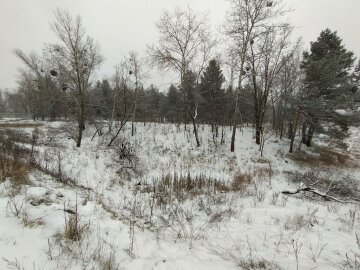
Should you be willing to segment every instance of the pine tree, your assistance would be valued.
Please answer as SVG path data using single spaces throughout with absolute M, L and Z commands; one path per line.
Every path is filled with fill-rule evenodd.
M 347 51 L 336 31 L 326 30 L 322 31 L 316 42 L 311 43 L 310 52 L 304 52 L 301 66 L 305 74 L 305 88 L 303 93 L 302 100 L 306 116 L 306 120 L 303 127 L 303 143 L 310 147 L 314 132 L 320 132 L 325 133 L 333 138 L 342 139 L 346 134 L 348 124 L 343 116 L 335 112 L 340 109 L 346 109 L 348 105 L 353 99 L 353 89 L 351 81 L 351 70 L 355 60 L 352 52 Z
M 183 119 L 181 119 L 183 109 L 182 106 L 181 92 L 173 85 L 171 85 L 168 91 L 167 96 L 168 105 L 167 116 L 168 120 L 172 122 L 179 122 Z
M 206 105 L 206 109 L 205 111 L 207 116 L 205 119 L 205 121 L 211 124 L 213 131 L 218 130 L 218 126 L 223 120 L 224 112 L 223 108 L 225 97 L 225 93 L 223 89 L 222 90 L 222 85 L 225 81 L 225 79 L 220 68 L 220 66 L 217 61 L 213 59 L 209 63 L 206 69 L 201 78 L 200 87 L 200 92 L 204 101 Z

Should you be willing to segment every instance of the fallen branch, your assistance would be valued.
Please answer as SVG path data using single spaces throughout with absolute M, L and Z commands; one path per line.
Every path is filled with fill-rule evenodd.
M 302 185 L 304 186 L 300 186 L 297 190 L 293 191 L 282 191 L 282 194 L 289 195 L 294 195 L 303 192 L 309 192 L 317 195 L 329 201 L 335 201 L 341 203 L 348 203 L 355 204 L 355 202 L 351 201 L 345 201 L 328 194 L 320 191 L 312 187 L 306 186 Z M 353 200 L 357 201 L 356 199 Z

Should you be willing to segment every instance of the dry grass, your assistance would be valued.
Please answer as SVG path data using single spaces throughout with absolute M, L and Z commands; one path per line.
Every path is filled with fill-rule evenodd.
M 264 167 L 265 166 L 260 167 L 256 167 L 253 174 L 255 178 L 257 178 L 259 180 L 264 180 L 271 181 L 272 177 L 276 174 L 269 163 L 268 166 Z
M 46 224 L 45 223 L 42 219 L 43 218 L 35 218 L 37 219 L 32 218 L 26 213 L 22 216 L 21 223 L 26 227 L 33 228 L 39 226 Z
M 5 158 L 3 155 L 0 155 L 0 182 L 7 180 L 5 179 L 9 179 L 11 183 L 15 186 L 19 186 L 21 185 L 28 184 L 29 183 L 28 176 L 29 170 L 29 166 L 17 160 Z
M 312 167 L 327 166 L 337 167 L 344 168 L 350 168 L 359 167 L 359 163 L 349 154 L 340 150 L 336 149 L 331 149 L 324 147 L 314 147 L 315 153 L 310 154 L 303 151 L 298 151 L 288 156 L 293 160 L 304 165 Z
M 77 241 L 81 240 L 88 226 L 81 224 L 79 216 L 76 210 L 75 213 L 76 214 L 71 214 L 68 219 L 65 219 L 65 224 L 64 237 L 72 241 Z
M 30 169 L 26 162 L 26 158 L 29 154 L 29 151 L 18 146 L 14 141 L 18 136 L 18 132 L 9 132 L 8 130 L 0 132 L 0 182 L 4 182 L 8 178 L 14 186 L 17 186 L 28 183 L 28 174 Z
M 147 184 L 142 190 L 142 192 L 152 192 L 156 199 L 158 204 L 163 205 L 163 204 L 167 205 L 168 204 L 175 199 L 179 202 L 182 202 L 188 199 L 191 199 L 197 196 L 207 194 L 207 195 L 225 192 L 228 192 L 230 189 L 225 183 L 224 181 L 202 175 L 198 175 L 194 176 L 189 173 L 187 174 L 170 174 L 164 175 L 159 178 L 153 179 L 151 184 Z
M 231 184 L 231 188 L 235 191 L 237 191 L 244 192 L 247 188 L 249 186 L 253 183 L 253 175 L 249 173 L 244 173 L 238 172 L 234 177 L 232 182 Z
M 5 128 L 3 129 L 10 128 L 34 128 L 43 126 L 43 124 L 41 123 L 0 123 L 0 128 Z
M 245 251 L 236 245 L 235 249 L 229 249 L 218 247 L 212 248 L 213 253 L 218 256 L 227 261 L 229 261 L 236 265 L 239 269 L 246 270 L 279 270 L 282 268 L 275 263 L 267 260 L 263 258 L 254 257 L 251 253 L 247 256 L 243 256 L 242 253 Z
M 359 165 L 360 164 L 356 163 L 351 155 L 347 153 L 337 151 L 336 149 L 320 148 L 319 153 L 320 151 L 320 159 L 324 164 L 332 166 L 341 167 L 358 167 Z
M 315 225 L 313 224 L 318 222 L 312 222 L 314 221 L 310 218 L 304 215 L 300 214 L 297 214 L 292 217 L 287 217 L 287 218 L 284 224 L 284 229 L 287 230 L 299 231 L 300 230 L 303 228 L 308 229 Z

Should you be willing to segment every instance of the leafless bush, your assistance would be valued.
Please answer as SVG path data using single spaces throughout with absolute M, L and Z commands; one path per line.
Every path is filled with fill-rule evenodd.
M 138 146 L 134 143 L 130 142 L 123 137 L 119 137 L 114 141 L 113 148 L 114 149 L 116 154 L 115 157 L 115 161 L 121 165 L 120 170 L 119 168 L 119 173 L 127 173 L 127 174 L 135 172 L 135 173 L 139 173 L 139 169 L 138 171 L 140 159 L 137 155 L 137 151 L 136 151 Z
M 44 221 L 40 218 L 32 218 L 27 212 L 25 199 L 19 200 L 16 199 L 16 191 L 14 190 L 13 189 L 11 193 L 10 191 L 7 195 L 9 199 L 8 199 L 6 211 L 9 215 L 10 214 L 19 219 L 22 224 L 26 227 L 30 227 L 30 228 L 44 224 Z
M 327 243 L 324 243 L 322 235 L 318 235 L 318 237 L 316 245 L 313 246 L 312 244 L 309 245 L 309 249 L 311 254 L 311 259 L 315 262 L 321 255 L 321 254 L 326 247 L 327 245 Z
M 3 261 L 6 262 L 7 266 L 8 269 L 21 270 L 25 270 L 24 266 L 21 265 L 17 258 L 16 258 L 13 260 L 12 261 L 7 259 L 3 257 Z
M 116 152 L 119 160 L 128 160 L 130 164 L 131 164 L 136 156 L 135 145 L 130 142 L 125 140 L 125 138 L 121 137 L 120 137 L 116 140 L 115 147 Z
M 14 194 L 9 194 L 9 198 L 7 204 L 7 211 L 13 215 L 14 216 L 18 218 L 22 215 L 25 208 L 25 202 L 23 199 L 21 202 L 17 201 Z
M 183 239 L 187 240 L 189 244 L 189 248 L 191 249 L 194 241 L 200 238 L 204 238 L 206 233 L 206 229 L 222 221 L 223 219 L 228 213 L 227 211 L 223 211 L 217 212 L 213 214 L 204 221 L 199 221 L 195 214 L 192 207 L 186 208 L 181 206 L 179 204 L 175 205 L 169 205 L 169 211 L 164 215 L 159 216 L 160 226 L 160 230 L 165 230 L 170 229 L 174 234 L 177 239 Z
M 338 264 L 339 269 L 345 270 L 356 269 L 360 269 L 360 235 L 358 234 L 356 234 L 356 238 L 357 250 L 355 251 L 352 250 L 351 252 L 345 254 L 345 257 L 339 265 Z

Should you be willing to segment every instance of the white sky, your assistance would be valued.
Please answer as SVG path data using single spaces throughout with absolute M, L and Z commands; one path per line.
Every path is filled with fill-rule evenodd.
M 49 24 L 53 19 L 53 10 L 59 7 L 68 9 L 74 14 L 80 14 L 83 18 L 88 34 L 98 41 L 105 59 L 100 71 L 99 78 L 111 75 L 116 64 L 120 62 L 124 55 L 131 50 L 137 50 L 141 55 L 145 53 L 146 45 L 154 42 L 158 39 L 155 24 L 164 8 L 172 10 L 175 6 L 189 6 L 200 12 L 209 12 L 214 32 L 222 24 L 227 7 L 227 0 L 90 0 L 0 0 L 0 88 L 14 88 L 18 68 L 21 64 L 12 53 L 13 48 L 18 48 L 28 52 L 32 50 L 40 52 L 45 43 L 55 42 L 56 38 L 50 29 Z M 315 40 L 321 31 L 326 28 L 337 30 L 349 50 L 353 50 L 356 56 L 360 56 L 360 0 L 284 0 L 293 10 L 290 20 L 297 27 L 294 35 L 303 37 L 305 48 L 309 48 L 309 42 Z M 147 84 L 152 83 L 156 85 L 169 82 L 174 79 L 169 74 L 149 79 Z

